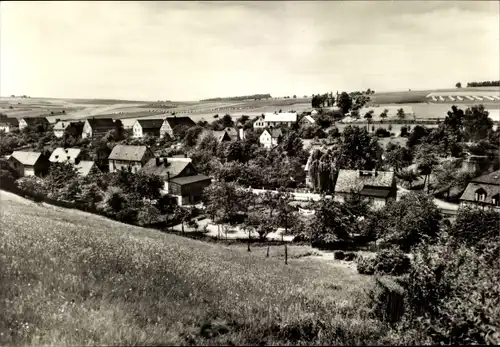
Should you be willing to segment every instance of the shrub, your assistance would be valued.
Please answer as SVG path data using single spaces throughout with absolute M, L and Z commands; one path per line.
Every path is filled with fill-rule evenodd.
M 344 260 L 347 261 L 352 261 L 356 259 L 356 254 L 352 252 L 349 252 L 345 253 L 345 255 Z
M 342 251 L 335 251 L 334 254 L 334 259 L 337 260 L 343 260 L 345 257 L 345 253 Z
M 375 273 L 374 262 L 372 258 L 362 257 L 358 257 L 357 262 L 357 272 L 361 274 L 372 275 Z
M 390 137 L 390 135 L 391 135 L 389 131 L 384 128 L 379 128 L 375 131 L 375 135 L 378 137 L 383 137 L 381 138 Z
M 391 248 L 379 251 L 374 259 L 374 269 L 375 273 L 379 274 L 383 274 L 397 276 L 401 275 L 408 272 L 410 270 L 411 264 L 409 257 L 407 255 L 397 248 Z
M 393 281 L 388 279 L 376 278 L 376 284 L 368 291 L 368 300 L 371 313 L 380 321 L 392 324 L 397 323 L 403 315 L 405 311 L 405 292 L 403 287 Z
M 123 222 L 123 223 L 134 224 L 137 222 L 138 216 L 138 210 L 133 208 L 128 207 L 116 213 L 116 220 Z

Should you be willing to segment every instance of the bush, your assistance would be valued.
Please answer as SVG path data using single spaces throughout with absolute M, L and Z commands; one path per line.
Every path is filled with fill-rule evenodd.
M 368 275 L 372 275 L 375 273 L 374 262 L 372 258 L 362 257 L 358 257 L 357 262 L 357 269 L 358 273 Z
M 368 293 L 368 300 L 371 312 L 378 320 L 392 324 L 397 323 L 403 315 L 405 311 L 405 292 L 403 287 L 391 280 L 387 279 L 376 278 L 376 284 Z
M 342 251 L 335 251 L 334 254 L 334 259 L 337 260 L 343 260 L 345 257 L 345 253 Z
M 347 261 L 352 261 L 356 259 L 356 254 L 352 252 L 349 252 L 345 253 L 345 255 L 344 260 Z
M 391 135 L 389 131 L 384 128 L 379 128 L 375 131 L 375 135 L 378 137 L 383 137 L 381 138 L 390 137 L 390 135 Z
M 399 276 L 408 272 L 411 267 L 411 263 L 409 258 L 407 255 L 397 248 L 392 248 L 379 251 L 374 259 L 374 267 L 375 273 L 380 274 L 384 274 L 388 275 Z

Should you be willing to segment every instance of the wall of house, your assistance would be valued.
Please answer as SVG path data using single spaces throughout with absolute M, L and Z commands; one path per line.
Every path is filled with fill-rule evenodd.
M 19 129 L 21 130 L 27 127 L 28 125 L 25 120 L 21 119 L 19 122 Z
M 54 136 L 58 137 L 59 138 L 63 137 L 64 133 L 64 130 L 60 129 L 56 129 L 58 130 L 54 130 Z
M 166 122 L 165 121 L 162 125 L 162 127 L 160 129 L 160 136 L 163 137 L 167 132 L 169 135 L 169 136 L 173 137 L 173 133 L 172 129 L 168 123 Z
M 82 134 L 82 138 L 91 138 L 92 136 L 92 129 L 88 121 L 86 121 L 83 128 Z
M 379 198 L 367 197 L 367 199 L 371 201 L 372 205 L 371 208 L 377 210 L 375 209 L 380 209 L 384 207 L 386 204 L 386 200 L 383 198 Z M 346 194 L 344 193 L 335 193 L 334 197 L 334 201 L 341 203 L 344 203 Z
M 135 173 L 139 171 L 142 167 L 142 163 L 140 162 L 131 161 L 113 160 L 109 160 L 109 172 L 115 172 L 124 169 L 128 170 L 129 167 L 131 170 L 131 172 Z
M 133 137 L 136 138 L 142 138 L 143 135 L 142 128 L 139 123 L 135 123 L 133 127 Z

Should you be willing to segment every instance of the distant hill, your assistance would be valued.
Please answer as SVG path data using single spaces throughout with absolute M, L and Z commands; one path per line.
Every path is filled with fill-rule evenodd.
M 253 95 L 242 96 L 230 97 L 214 98 L 201 100 L 202 102 L 217 101 L 234 101 L 251 100 L 255 100 L 268 99 L 272 98 L 270 94 L 255 94 Z

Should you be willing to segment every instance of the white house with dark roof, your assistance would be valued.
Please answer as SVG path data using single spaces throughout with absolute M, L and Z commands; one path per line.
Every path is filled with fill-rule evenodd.
M 119 170 L 124 169 L 130 170 L 135 173 L 139 171 L 151 158 L 154 158 L 154 154 L 149 147 L 145 146 L 121 145 L 116 145 L 113 149 L 108 158 L 109 164 L 109 172 L 115 172 Z
M 460 206 L 473 207 L 478 207 L 484 209 L 491 209 L 500 212 L 500 170 L 498 170 L 493 172 L 476 178 L 470 181 L 460 199 Z
M 16 118 L 5 117 L 1 117 L 0 120 L 0 131 L 4 131 L 2 132 L 8 133 L 15 129 L 18 129 L 19 127 L 19 120 Z
M 302 127 L 308 127 L 316 124 L 316 122 L 313 117 L 312 117 L 309 115 L 304 115 L 299 121 L 299 125 Z
M 84 124 L 82 132 L 82 138 L 90 138 L 103 137 L 108 132 L 115 129 L 115 124 L 113 118 L 93 118 L 91 119 L 87 119 Z
M 269 149 L 278 145 L 279 140 L 283 135 L 281 129 L 277 128 L 275 129 L 265 129 L 260 136 L 259 139 L 260 144 Z
M 394 171 L 379 171 L 373 170 L 369 171 L 365 170 L 349 170 L 341 169 L 338 174 L 334 191 L 334 199 L 339 202 L 344 202 L 347 195 L 357 194 L 371 201 L 374 209 L 382 208 L 384 206 L 391 200 L 396 200 L 397 194 L 397 189 Z
M 145 136 L 155 136 L 160 137 L 160 130 L 163 124 L 164 120 L 162 119 L 139 119 L 132 125 L 133 135 L 134 138 L 141 138 Z
M 77 148 L 67 148 L 59 147 L 54 150 L 48 160 L 53 163 L 58 162 L 60 163 L 67 162 L 74 164 L 82 160 L 91 159 L 83 153 L 81 149 Z
M 20 177 L 27 176 L 42 176 L 47 173 L 49 165 L 49 161 L 47 157 L 40 152 L 22 151 L 14 151 L 8 159 L 9 164 L 15 169 Z

